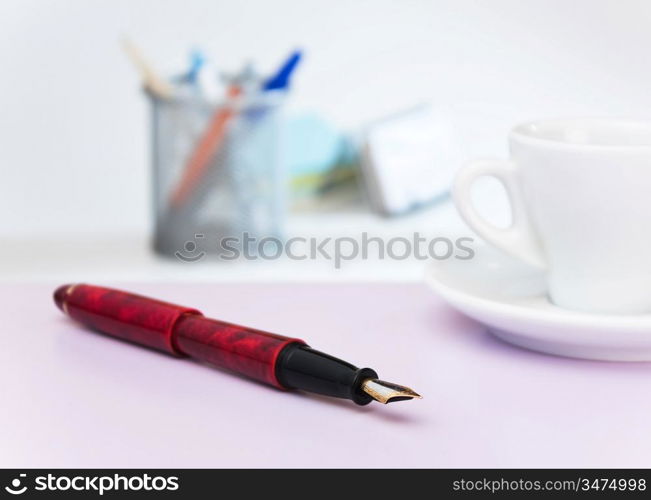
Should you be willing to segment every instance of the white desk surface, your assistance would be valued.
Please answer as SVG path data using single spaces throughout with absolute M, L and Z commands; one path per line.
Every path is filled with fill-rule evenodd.
M 106 281 L 209 282 L 344 282 L 357 281 L 390 282 L 421 281 L 426 261 L 411 258 L 405 260 L 377 259 L 371 250 L 369 259 L 343 262 L 341 269 L 335 269 L 333 262 L 322 259 L 298 261 L 284 257 L 273 261 L 241 261 L 229 262 L 205 259 L 197 263 L 183 263 L 174 258 L 159 257 L 151 251 L 148 234 L 110 234 L 88 231 L 76 234 L 54 234 L 25 237 L 5 237 L 0 240 L 0 282 L 59 282 L 82 281 L 102 283 Z M 320 238 L 350 236 L 360 241 L 363 231 L 371 237 L 405 237 L 411 239 L 417 230 L 424 238 L 469 236 L 476 238 L 456 213 L 452 203 L 449 199 L 414 213 L 392 218 L 384 218 L 370 212 L 363 206 L 354 206 L 339 210 L 294 214 L 289 219 L 287 231 L 288 235 Z M 494 190 L 487 190 L 480 201 L 494 221 L 504 220 L 504 199 Z

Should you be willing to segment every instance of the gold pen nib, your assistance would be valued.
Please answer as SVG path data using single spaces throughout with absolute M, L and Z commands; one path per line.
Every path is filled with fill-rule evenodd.
M 376 379 L 367 379 L 362 384 L 361 389 L 378 402 L 385 404 L 392 402 L 414 399 L 414 398 L 423 399 L 420 395 L 411 389 L 400 385 Z

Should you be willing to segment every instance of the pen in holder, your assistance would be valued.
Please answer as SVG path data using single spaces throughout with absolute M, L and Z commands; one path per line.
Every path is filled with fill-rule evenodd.
M 282 132 L 280 116 L 285 92 L 277 91 L 257 92 L 251 96 L 242 94 L 237 88 L 232 88 L 223 102 L 215 106 L 191 93 L 165 100 L 150 94 L 152 109 L 153 196 L 155 217 L 154 248 L 160 254 L 178 257 L 182 260 L 196 260 L 206 254 L 233 256 L 235 252 L 242 251 L 244 234 L 256 241 L 248 245 L 249 253 L 255 253 L 261 239 L 270 237 L 282 239 L 287 199 L 287 184 L 282 154 Z

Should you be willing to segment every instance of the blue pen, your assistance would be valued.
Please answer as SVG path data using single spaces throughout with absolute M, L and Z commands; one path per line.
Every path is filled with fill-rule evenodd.
M 190 66 L 187 72 L 184 77 L 184 80 L 192 84 L 197 84 L 198 80 L 199 74 L 204 65 L 206 61 L 205 57 L 201 51 L 195 49 L 191 52 L 190 57 Z
M 302 52 L 296 49 L 289 57 L 276 73 L 271 76 L 262 83 L 262 91 L 281 90 L 288 89 L 290 79 L 302 56 Z

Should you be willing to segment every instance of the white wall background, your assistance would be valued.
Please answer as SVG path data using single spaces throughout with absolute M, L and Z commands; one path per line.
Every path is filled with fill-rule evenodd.
M 163 70 L 181 67 L 191 46 L 204 47 L 225 68 L 237 68 L 245 57 L 257 60 L 263 69 L 271 69 L 295 45 L 305 48 L 306 60 L 297 77 L 292 107 L 317 109 L 344 127 L 354 128 L 369 119 L 427 99 L 442 107 L 461 126 L 468 155 L 504 153 L 506 132 L 511 122 L 544 116 L 584 114 L 651 116 L 651 2 L 640 0 L 447 0 L 443 1 L 279 0 L 105 0 L 1 0 L 0 11 L 0 238 L 51 233 L 145 231 L 149 218 L 147 106 L 134 71 L 119 47 L 120 36 L 128 33 Z

